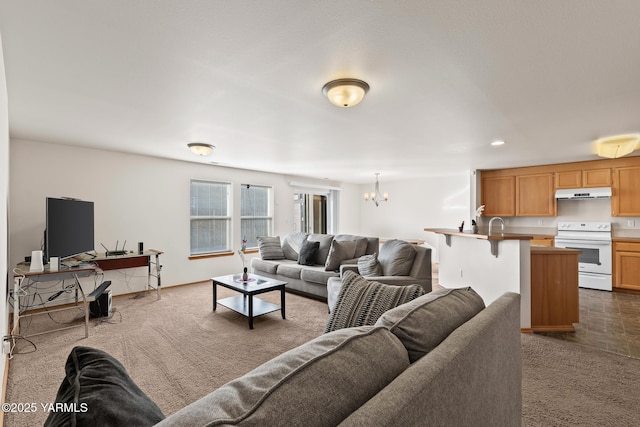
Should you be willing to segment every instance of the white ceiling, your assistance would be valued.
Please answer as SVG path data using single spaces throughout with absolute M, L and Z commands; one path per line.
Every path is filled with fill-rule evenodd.
M 378 171 L 382 181 L 443 174 L 471 168 L 491 168 L 594 159 L 592 140 L 603 136 L 640 131 L 640 0 L 592 0 L 328 1 L 272 0 L 268 1 L 120 0 L 0 0 L 0 24 L 9 100 L 10 133 L 12 137 L 134 153 L 357 183 L 370 183 Z M 320 94 L 324 82 L 345 76 L 366 80 L 372 88 L 361 104 L 349 109 L 336 108 Z M 200 159 L 187 151 L 187 142 L 203 141 L 217 146 L 212 156 Z M 497 137 L 508 142 L 500 148 L 488 144 Z

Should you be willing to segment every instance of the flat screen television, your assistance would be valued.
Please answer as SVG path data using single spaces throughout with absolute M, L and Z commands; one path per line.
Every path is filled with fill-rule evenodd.
M 83 253 L 95 250 L 94 237 L 94 203 L 75 199 L 55 198 L 46 198 L 46 205 L 45 255 L 47 262 L 51 257 L 68 258 Z

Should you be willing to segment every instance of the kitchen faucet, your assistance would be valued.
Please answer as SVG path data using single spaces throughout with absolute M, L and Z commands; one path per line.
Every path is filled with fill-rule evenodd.
M 491 234 L 491 230 L 492 224 L 494 221 L 495 220 L 499 220 L 501 223 L 501 231 L 504 232 L 504 229 L 505 225 L 504 220 L 500 217 L 494 217 L 489 221 L 488 232 L 489 236 Z

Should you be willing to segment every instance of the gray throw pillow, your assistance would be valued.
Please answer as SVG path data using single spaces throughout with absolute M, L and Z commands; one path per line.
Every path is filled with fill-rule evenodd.
M 342 286 L 338 295 L 337 300 L 326 325 L 325 333 L 344 328 L 374 324 L 386 311 L 412 300 L 424 294 L 422 286 L 416 284 L 403 286 L 388 285 L 373 281 L 369 281 L 351 271 L 345 271 L 342 281 Z
M 365 276 L 382 276 L 382 269 L 378 261 L 376 253 L 368 255 L 364 255 L 359 258 L 357 263 L 358 267 L 358 271 L 360 275 Z
M 320 242 L 320 246 L 317 255 L 315 264 L 320 265 L 325 265 L 327 258 L 334 236 L 329 234 L 310 234 L 307 238 L 308 241 L 316 241 Z
M 382 267 L 384 277 L 385 276 L 409 276 L 416 254 L 415 250 L 412 245 L 405 241 L 394 239 L 385 242 L 380 249 L 380 253 L 378 259 Z
M 261 236 L 257 238 L 258 243 L 260 255 L 263 260 L 280 260 L 285 259 L 284 253 L 282 249 L 279 236 L 271 237 Z
M 300 251 L 297 263 L 301 265 L 315 265 L 317 253 L 319 249 L 320 242 L 312 242 L 305 240 L 302 245 Z
M 409 354 L 412 363 L 435 348 L 456 329 L 485 308 L 484 301 L 471 287 L 455 289 L 441 289 L 433 291 L 403 305 L 388 311 L 381 316 L 375 324 L 387 327 L 402 341 Z
M 162 420 L 164 416 L 159 408 L 132 380 L 121 363 L 104 351 L 88 347 L 77 346 L 72 349 L 65 364 L 66 375 L 59 388 L 55 399 L 55 403 L 62 403 L 77 410 L 50 412 L 44 424 L 45 427 L 78 426 L 151 426 Z

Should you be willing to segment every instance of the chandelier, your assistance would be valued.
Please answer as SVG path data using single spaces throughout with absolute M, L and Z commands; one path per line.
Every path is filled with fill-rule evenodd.
M 376 206 L 379 206 L 379 202 L 384 201 L 388 201 L 388 193 L 381 193 L 379 187 L 379 181 L 378 179 L 379 173 L 375 173 L 376 178 L 375 182 L 374 191 L 370 193 L 364 193 L 364 200 L 369 202 L 369 200 L 373 201 Z

